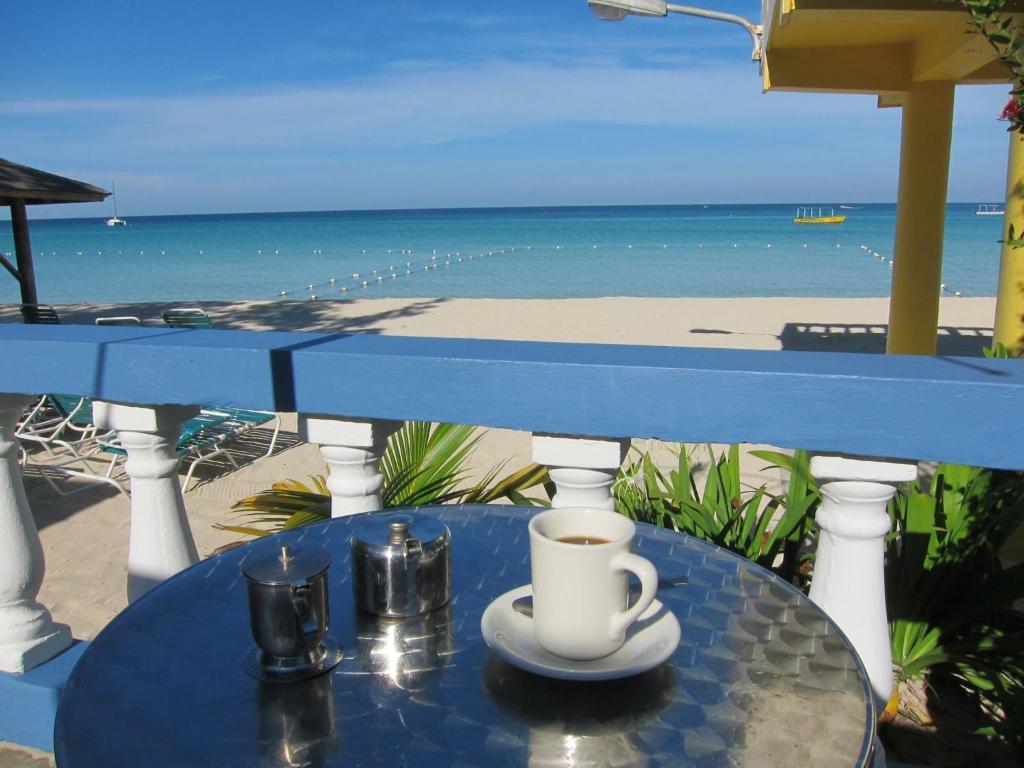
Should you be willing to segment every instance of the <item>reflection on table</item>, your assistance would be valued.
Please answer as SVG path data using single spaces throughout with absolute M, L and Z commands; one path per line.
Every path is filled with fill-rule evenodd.
M 453 600 L 444 610 L 411 619 L 389 621 L 354 610 L 347 540 L 358 518 L 341 518 L 260 541 L 196 564 L 128 608 L 97 637 L 77 666 L 62 698 L 56 732 L 56 755 L 60 766 L 343 766 L 347 765 L 482 766 L 854 766 L 868 763 L 874 736 L 874 706 L 862 666 L 831 622 L 801 594 L 765 570 L 722 550 L 665 530 L 638 525 L 637 551 L 680 584 L 659 591 L 659 599 L 682 623 L 682 642 L 668 662 L 638 676 L 605 682 L 562 682 L 519 670 L 491 654 L 480 635 L 480 616 L 492 600 L 529 580 L 528 509 L 476 505 L 416 510 L 443 518 L 452 530 Z M 273 685 L 252 680 L 241 667 L 251 644 L 242 561 L 282 545 L 327 549 L 333 561 L 330 573 L 331 633 L 344 644 L 345 658 L 332 672 L 300 683 Z

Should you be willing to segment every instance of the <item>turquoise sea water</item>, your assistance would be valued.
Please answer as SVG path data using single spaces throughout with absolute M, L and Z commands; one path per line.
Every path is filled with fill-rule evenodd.
M 131 217 L 126 228 L 110 228 L 100 219 L 32 220 L 31 234 L 40 300 L 45 303 L 273 299 L 285 291 L 287 298 L 472 297 L 548 298 L 617 296 L 883 296 L 889 294 L 891 266 L 860 247 L 891 257 L 896 206 L 879 204 L 841 211 L 849 216 L 843 225 L 795 225 L 793 205 L 747 205 L 480 209 Z M 943 277 L 950 293 L 958 291 L 967 296 L 996 294 L 1002 217 L 978 217 L 975 204 L 952 204 L 948 211 Z M 5 275 L 0 280 L 0 302 L 18 301 L 17 284 Z M 8 226 L 0 230 L 0 252 L 14 250 Z

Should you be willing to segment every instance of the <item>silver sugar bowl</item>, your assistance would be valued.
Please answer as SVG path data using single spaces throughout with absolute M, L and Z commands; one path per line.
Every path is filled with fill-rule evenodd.
M 252 677 L 269 682 L 289 682 L 305 679 L 326 671 L 338 663 L 342 655 L 340 645 L 327 635 L 329 624 L 329 610 L 327 572 L 331 562 L 329 554 L 321 550 L 294 551 L 288 546 L 281 546 L 279 551 L 267 556 L 254 557 L 244 563 L 242 570 L 247 579 L 251 630 L 257 647 L 251 650 L 245 661 L 245 669 Z
M 439 519 L 416 514 L 370 515 L 351 536 L 351 552 L 355 604 L 361 610 L 384 617 L 397 618 L 421 615 L 447 604 L 451 596 L 450 531 Z

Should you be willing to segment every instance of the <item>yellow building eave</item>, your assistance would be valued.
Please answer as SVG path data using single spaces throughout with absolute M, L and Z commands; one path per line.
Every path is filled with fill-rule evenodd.
M 817 92 L 895 94 L 907 91 L 914 82 L 992 83 L 1009 82 L 1009 72 L 995 60 L 995 52 L 986 40 L 972 28 L 969 16 L 957 0 L 765 0 L 764 9 L 763 77 L 765 90 L 813 91 Z M 1024 0 L 1011 0 L 1008 9 L 1024 13 Z

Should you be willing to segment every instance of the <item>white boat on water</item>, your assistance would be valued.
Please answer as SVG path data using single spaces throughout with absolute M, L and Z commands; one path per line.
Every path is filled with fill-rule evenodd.
M 114 211 L 114 216 L 106 220 L 106 225 L 112 227 L 121 226 L 125 226 L 128 224 L 125 220 L 118 218 L 116 207 L 116 192 L 113 183 L 111 184 L 112 190 L 111 195 L 111 199 L 113 203 Z
M 975 214 L 981 216 L 987 216 L 1004 215 L 1005 211 L 1002 205 L 996 204 L 980 204 Z

